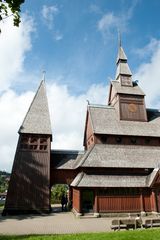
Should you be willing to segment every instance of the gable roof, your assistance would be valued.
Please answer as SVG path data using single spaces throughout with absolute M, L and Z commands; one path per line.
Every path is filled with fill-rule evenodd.
M 24 133 L 41 134 L 45 134 L 52 135 L 52 134 L 49 111 L 48 107 L 48 103 L 46 94 L 45 83 L 44 81 L 41 81 L 40 85 L 30 106 L 22 124 L 19 130 L 19 133 Z
M 107 168 L 155 168 L 159 167 L 160 163 L 160 147 L 152 146 L 129 145 L 121 145 L 115 144 L 117 145 L 107 144 L 95 144 L 92 148 L 86 151 L 84 155 L 79 162 L 75 166 L 76 168 L 81 167 Z
M 114 107 L 103 105 L 89 105 L 88 108 L 89 113 L 94 134 L 101 134 L 120 135 L 141 136 L 160 137 L 160 112 L 159 110 L 151 109 L 147 109 L 148 121 L 148 122 L 129 121 L 119 120 L 117 113 Z

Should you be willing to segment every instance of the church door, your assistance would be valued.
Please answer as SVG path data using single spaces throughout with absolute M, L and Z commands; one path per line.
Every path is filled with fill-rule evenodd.
M 85 212 L 93 212 L 94 198 L 94 194 L 93 190 L 82 190 L 82 211 Z

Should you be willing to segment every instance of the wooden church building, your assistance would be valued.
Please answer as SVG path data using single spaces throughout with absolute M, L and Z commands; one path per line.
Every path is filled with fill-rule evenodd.
M 160 176 L 159 172 L 160 164 L 160 112 L 156 109 L 147 109 L 145 105 L 145 95 L 137 83 L 132 80 L 132 74 L 127 62 L 127 58 L 121 45 L 119 47 L 117 61 L 116 60 L 117 68 L 115 80 L 110 82 L 110 87 L 107 105 L 88 105 L 87 109 L 84 139 L 84 152 L 59 150 L 51 150 L 52 133 L 44 80 L 42 81 L 19 130 L 19 137 L 5 206 L 3 214 L 11 214 L 19 212 L 49 212 L 51 208 L 50 205 L 50 193 L 51 187 L 55 184 L 68 184 L 69 188 L 69 196 L 74 211 L 78 214 L 82 214 L 86 212 L 91 212 L 96 215 L 107 213 L 135 213 L 160 212 Z M 53 146 L 54 144 L 54 135 L 53 137 Z

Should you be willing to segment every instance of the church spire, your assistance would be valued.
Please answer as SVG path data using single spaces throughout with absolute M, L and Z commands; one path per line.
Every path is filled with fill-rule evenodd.
M 27 113 L 21 126 L 19 130 L 19 133 L 23 133 L 40 134 L 45 134 L 52 135 L 50 119 L 47 97 L 46 93 L 45 84 L 44 80 L 42 80 L 39 87 L 31 104 Z
M 128 86 L 132 86 L 132 74 L 127 62 L 127 57 L 122 47 L 121 42 L 121 37 L 119 40 L 119 46 L 117 59 L 116 63 L 117 65 L 116 76 L 116 80 L 120 81 L 121 85 L 126 86 L 124 85 Z

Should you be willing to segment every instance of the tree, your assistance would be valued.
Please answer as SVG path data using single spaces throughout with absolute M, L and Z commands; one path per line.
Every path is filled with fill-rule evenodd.
M 21 8 L 20 10 L 21 4 L 23 4 L 25 0 L 0 0 L 0 21 L 2 21 L 6 18 L 12 16 L 13 16 L 13 25 L 18 27 L 21 21 L 20 20 L 20 16 Z M 1 28 L 0 31 L 1 33 Z
M 63 184 L 57 184 L 55 185 L 54 185 L 51 191 L 51 203 L 60 203 L 61 201 L 62 195 L 66 195 L 67 194 L 68 186 Z

